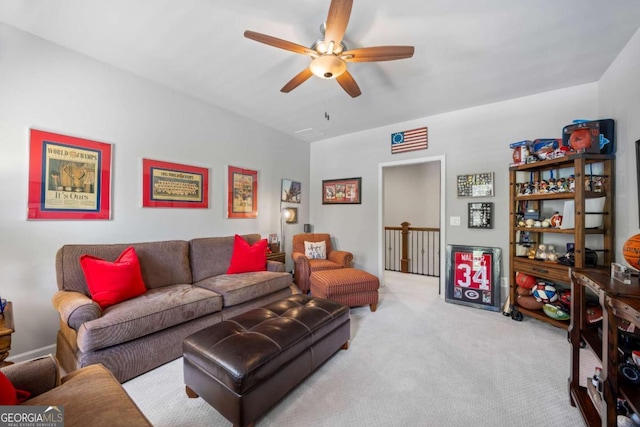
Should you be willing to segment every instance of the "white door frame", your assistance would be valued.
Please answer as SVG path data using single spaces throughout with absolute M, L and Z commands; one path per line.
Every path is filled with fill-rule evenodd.
M 446 158 L 443 154 L 439 156 L 425 157 L 391 162 L 379 163 L 378 182 L 378 242 L 379 268 L 378 277 L 384 282 L 385 260 L 384 235 L 384 226 L 383 221 L 384 205 L 383 201 L 384 193 L 383 168 L 389 167 L 424 163 L 440 161 L 440 295 L 444 299 L 445 291 L 446 268 L 445 231 L 445 188 L 446 184 L 445 175 L 445 162 Z

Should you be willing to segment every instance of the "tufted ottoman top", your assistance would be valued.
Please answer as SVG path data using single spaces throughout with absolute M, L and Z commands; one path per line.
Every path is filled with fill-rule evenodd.
M 229 319 L 192 334 L 183 341 L 184 356 L 224 384 L 238 394 L 242 394 L 277 370 L 349 318 L 349 309 L 344 305 L 327 300 L 303 295 L 295 295 Z

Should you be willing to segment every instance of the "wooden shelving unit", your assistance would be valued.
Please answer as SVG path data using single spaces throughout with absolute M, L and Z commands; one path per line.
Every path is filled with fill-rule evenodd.
M 625 399 L 629 408 L 636 413 L 640 413 L 640 388 L 636 385 L 625 383 L 618 372 L 618 365 L 626 361 L 620 359 L 618 347 L 618 325 L 621 319 L 628 321 L 640 328 L 640 285 L 636 276 L 630 284 L 624 284 L 611 278 L 609 272 L 593 270 L 576 270 L 572 270 L 572 295 L 571 322 L 569 328 L 569 338 L 571 345 L 571 367 L 569 381 L 569 389 L 571 404 L 579 409 L 587 426 L 617 426 L 617 417 L 616 404 L 619 397 Z M 586 344 L 602 363 L 601 384 L 601 415 L 597 410 L 585 387 L 579 385 L 580 379 L 588 374 L 580 372 L 580 349 Z M 587 288 L 596 295 L 603 311 L 603 319 L 601 327 L 602 335 L 598 334 L 598 329 L 588 323 L 586 317 L 586 292 Z
M 518 233 L 529 233 L 531 244 L 537 245 L 553 239 L 573 243 L 575 248 L 575 263 L 573 267 L 581 269 L 586 267 L 585 253 L 587 236 L 600 236 L 598 248 L 589 248 L 597 251 L 599 267 L 608 269 L 613 257 L 614 223 L 613 217 L 614 175 L 614 155 L 578 153 L 555 159 L 510 167 L 510 225 L 509 269 L 510 291 L 510 315 L 515 320 L 521 320 L 526 315 L 562 328 L 568 329 L 569 321 L 556 320 L 546 316 L 542 310 L 531 310 L 518 305 L 516 290 L 516 273 L 520 272 L 569 288 L 571 283 L 569 266 L 546 260 L 531 259 L 527 256 L 518 255 L 517 247 L 523 243 L 517 240 Z M 543 214 L 546 204 L 557 204 L 568 200 L 574 201 L 574 228 L 568 229 L 548 227 L 523 227 L 519 225 L 523 213 L 520 208 L 525 205 Z M 519 190 L 522 182 L 540 181 L 551 176 L 559 178 L 574 175 L 575 191 L 526 194 L 521 194 Z M 602 172 L 597 175 L 601 181 L 600 191 L 589 191 L 585 179 L 591 175 L 587 168 L 592 170 L 594 166 Z M 600 212 L 587 212 L 584 207 L 588 199 L 605 197 L 604 209 Z M 602 226 L 595 228 L 586 228 L 586 217 L 593 214 L 603 215 Z M 564 246 L 555 250 L 560 255 L 564 255 Z

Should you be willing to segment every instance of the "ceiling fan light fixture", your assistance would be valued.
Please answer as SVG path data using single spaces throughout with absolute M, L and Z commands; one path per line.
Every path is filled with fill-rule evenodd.
M 346 62 L 337 56 L 329 54 L 325 54 L 316 58 L 311 62 L 310 67 L 311 72 L 316 76 L 325 79 L 333 79 L 343 74 L 347 68 Z

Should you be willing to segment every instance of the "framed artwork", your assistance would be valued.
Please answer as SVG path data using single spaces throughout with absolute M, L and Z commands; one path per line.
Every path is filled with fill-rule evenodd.
M 301 203 L 301 184 L 302 183 L 286 179 L 283 179 L 282 182 L 281 201 L 291 203 Z
M 490 203 L 468 203 L 468 228 L 472 228 L 489 229 L 493 228 L 493 203 L 489 202 Z
M 208 169 L 185 165 L 148 159 L 143 159 L 143 207 L 195 208 L 208 208 Z
M 494 185 L 493 172 L 483 173 L 464 175 L 457 175 L 457 193 L 458 197 L 485 197 L 494 195 Z
M 111 171 L 112 151 L 111 144 L 31 129 L 30 134 L 30 149 L 28 203 L 28 220 L 50 219 L 71 220 L 110 220 Z
M 460 304 L 493 311 L 500 311 L 500 305 L 501 249 L 490 247 L 447 245 L 447 271 L 445 301 L 451 303 Z
M 352 178 L 329 180 L 323 180 L 322 185 L 322 204 L 361 204 L 361 177 L 357 178 Z
M 227 218 L 256 218 L 258 210 L 258 175 L 257 171 L 232 166 L 228 166 L 227 181 Z

